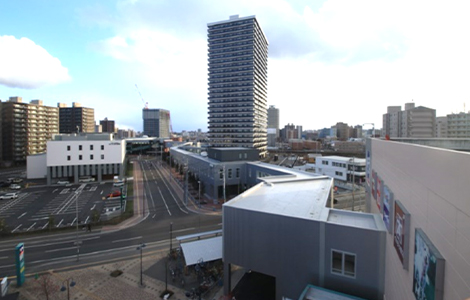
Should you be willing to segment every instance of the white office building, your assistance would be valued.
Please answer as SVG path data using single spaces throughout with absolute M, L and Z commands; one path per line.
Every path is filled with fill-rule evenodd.
M 69 180 L 67 181 L 78 183 L 80 178 L 93 178 L 98 182 L 111 179 L 115 176 L 124 176 L 125 144 L 125 140 L 114 140 L 112 133 L 103 133 L 101 134 L 63 134 L 54 136 L 53 140 L 47 142 L 47 153 L 43 155 L 29 156 L 27 162 L 27 174 L 28 178 L 46 178 L 48 186 L 60 180 Z
M 324 157 L 320 156 L 316 158 L 315 165 L 315 172 L 324 175 L 329 176 L 337 180 L 344 182 L 354 182 L 358 184 L 364 182 L 366 173 L 365 172 L 366 161 L 365 159 L 349 157 L 337 156 L 326 156 Z

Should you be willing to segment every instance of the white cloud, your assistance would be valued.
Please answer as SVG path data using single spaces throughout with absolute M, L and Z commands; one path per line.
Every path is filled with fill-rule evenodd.
M 0 85 L 4 85 L 8 87 L 12 87 L 30 89 L 38 88 L 43 86 L 56 84 L 70 80 L 68 69 L 63 66 L 58 58 L 54 57 L 43 48 L 27 38 L 16 39 L 14 36 L 0 36 Z

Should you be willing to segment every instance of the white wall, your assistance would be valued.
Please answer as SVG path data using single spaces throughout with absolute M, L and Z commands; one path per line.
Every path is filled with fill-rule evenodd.
M 34 179 L 45 178 L 47 174 L 46 160 L 46 154 L 40 154 L 42 155 L 37 155 L 27 156 L 27 179 Z
M 408 270 L 404 270 L 393 245 L 393 234 L 387 234 L 386 254 L 385 299 L 390 300 L 415 299 L 412 291 L 415 229 L 419 227 L 423 230 L 445 259 L 444 292 L 444 299 L 465 299 L 470 296 L 470 153 L 461 152 L 403 143 L 382 140 L 372 139 L 371 153 L 372 159 L 371 169 L 376 171 L 378 175 L 394 194 L 394 198 L 402 203 L 411 215 L 409 246 L 410 244 Z M 374 198 L 370 197 L 372 202 L 370 206 L 373 213 L 378 213 Z
M 47 167 L 56 166 L 80 165 L 101 164 L 122 164 L 125 157 L 125 140 L 105 140 L 99 141 L 91 140 L 80 140 L 78 141 L 49 141 L 47 145 Z M 82 145 L 82 151 L 79 150 L 79 145 Z M 90 145 L 93 145 L 93 150 L 90 150 Z M 82 160 L 79 160 L 79 155 L 82 155 Z M 93 160 L 90 159 L 90 155 L 93 155 Z M 103 160 L 100 155 L 105 155 Z M 70 150 L 67 150 L 67 146 L 70 146 Z M 104 146 L 104 150 L 101 150 L 101 146 Z M 70 161 L 66 159 L 70 155 Z

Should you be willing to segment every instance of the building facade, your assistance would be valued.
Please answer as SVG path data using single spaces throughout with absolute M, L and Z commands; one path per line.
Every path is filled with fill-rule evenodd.
M 457 114 L 451 114 L 447 115 L 447 137 L 452 138 L 470 138 L 470 113 L 461 112 Z
M 436 132 L 435 136 L 438 138 L 447 138 L 448 136 L 448 120 L 447 116 L 443 117 L 436 117 Z
M 95 133 L 95 124 L 94 109 L 90 108 L 82 107 L 80 103 L 73 102 L 71 107 L 67 107 L 67 105 L 63 103 L 58 103 L 59 111 L 59 132 L 65 134 L 77 133 L 81 132 L 86 133 Z
M 29 103 L 23 103 L 21 97 L 10 97 L 8 101 L 1 104 L 2 108 L 1 118 L 2 128 L 2 159 L 4 163 L 13 164 L 25 164 L 27 156 L 46 152 L 47 141 L 51 139 L 53 135 L 58 133 L 59 129 L 59 115 L 58 108 L 54 107 L 44 106 L 42 100 L 33 100 Z
M 52 184 L 60 180 L 68 180 L 72 182 L 78 183 L 81 177 L 91 177 L 98 181 L 113 179 L 114 176 L 123 177 L 125 173 L 124 164 L 126 148 L 126 144 L 125 140 L 114 140 L 113 134 L 88 134 L 56 135 L 53 140 L 47 142 L 48 149 L 46 157 L 46 176 L 48 185 Z M 39 160 L 35 163 L 40 164 Z
M 210 144 L 215 147 L 245 147 L 258 149 L 260 156 L 265 156 L 267 148 L 267 76 L 268 42 L 255 16 L 240 18 L 236 15 L 227 20 L 208 24 L 209 88 L 209 119 L 208 123 Z
M 107 133 L 112 133 L 116 132 L 115 123 L 115 121 L 113 120 L 108 120 L 108 118 L 103 119 L 105 120 L 100 120 L 100 124 L 102 128 L 102 131 L 100 132 Z
M 163 109 L 153 109 L 145 108 L 142 110 L 143 116 L 143 134 L 149 137 L 170 138 L 170 111 Z
M 279 109 L 272 105 L 268 107 L 268 121 L 267 130 L 268 138 L 268 146 L 271 147 L 275 147 L 280 135 L 279 114 Z
M 366 149 L 366 183 L 368 211 L 382 214 L 383 222 L 388 231 L 385 249 L 385 299 L 390 300 L 413 299 L 467 299 L 470 295 L 469 275 L 470 271 L 470 209 L 468 198 L 470 187 L 467 174 L 470 167 L 470 156 L 468 152 L 450 150 L 408 143 L 375 139 L 368 139 Z
M 394 137 L 426 138 L 435 137 L 436 131 L 436 110 L 421 106 L 415 107 L 415 103 L 405 103 L 405 110 L 401 111 L 401 106 L 392 106 L 387 108 L 387 113 L 383 115 L 383 136 Z

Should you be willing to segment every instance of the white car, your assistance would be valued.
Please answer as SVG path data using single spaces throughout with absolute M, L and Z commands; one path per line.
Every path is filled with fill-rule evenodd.
M 19 196 L 18 195 L 17 193 L 5 193 L 7 194 L 0 195 L 0 200 L 15 199 Z
M 79 182 L 83 183 L 94 182 L 95 180 L 95 178 L 91 177 L 86 177 L 82 178 L 79 178 Z
M 122 181 L 115 181 L 113 184 L 114 187 L 119 187 L 124 186 L 124 182 Z
M 21 186 L 17 184 L 11 184 L 9 188 L 14 190 L 18 190 L 21 189 Z
M 70 182 L 66 180 L 61 180 L 57 182 L 57 184 L 62 185 L 66 185 L 70 184 Z

